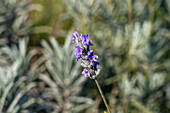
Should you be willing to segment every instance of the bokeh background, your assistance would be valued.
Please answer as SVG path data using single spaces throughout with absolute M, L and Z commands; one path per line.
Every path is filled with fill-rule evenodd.
M 88 34 L 93 41 L 94 46 L 92 48 L 99 57 L 101 72 L 97 79 L 98 79 L 111 109 L 112 113 L 170 113 L 170 0 L 0 0 L 0 113 L 103 113 L 106 109 L 94 81 L 84 77 L 81 73 L 82 69 L 79 62 L 76 61 L 74 53 L 74 45 L 71 44 L 72 32 L 77 31 L 83 34 Z

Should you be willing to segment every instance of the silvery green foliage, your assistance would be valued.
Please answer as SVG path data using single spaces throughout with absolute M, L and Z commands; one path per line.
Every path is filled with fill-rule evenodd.
M 6 49 L 6 46 L 10 46 L 14 44 L 17 44 L 19 39 L 22 38 L 27 38 L 29 37 L 30 29 L 31 29 L 30 26 L 32 25 L 29 18 L 29 13 L 32 11 L 38 10 L 37 4 L 32 4 L 27 2 L 29 1 L 25 0 L 1 0 L 0 3 L 0 55 L 0 65 L 2 66 L 11 65 L 11 61 L 9 60 L 7 51 L 8 47 Z
M 68 10 L 67 13 L 73 16 L 74 16 L 74 24 L 81 29 L 86 29 L 88 26 L 88 29 L 95 31 L 103 28 L 112 28 L 109 30 L 114 30 L 116 31 L 112 31 L 114 34 L 117 30 L 116 29 L 119 27 L 123 28 L 124 26 L 127 22 L 132 20 L 132 15 L 135 21 L 146 20 L 151 17 L 148 14 L 148 12 L 154 14 L 154 10 L 155 12 L 160 6 L 162 1 L 160 0 L 155 0 L 151 1 L 145 0 L 113 0 L 87 0 L 86 1 L 82 0 L 77 1 L 75 0 L 63 0 L 63 1 L 67 7 Z M 128 17 L 129 18 L 131 19 L 129 21 Z M 96 28 L 98 29 L 94 29 L 94 27 Z M 131 15 L 130 17 L 127 16 Z
M 124 74 L 122 80 L 122 81 L 120 84 L 120 92 L 121 92 L 120 96 L 122 96 L 123 102 L 126 102 L 122 104 L 126 105 L 125 104 L 125 103 L 136 108 L 137 109 L 141 112 L 150 113 L 159 113 L 165 109 L 166 108 L 165 105 L 163 110 L 160 110 L 163 108 L 159 107 L 163 105 L 159 104 L 152 104 L 163 100 L 168 99 L 167 97 L 164 97 L 164 91 L 159 89 L 165 86 L 164 85 L 168 83 L 166 73 L 160 72 L 152 72 L 152 70 L 149 74 L 151 75 L 149 77 L 145 76 L 141 73 L 137 73 L 137 75 L 132 77 L 130 80 L 127 75 L 128 74 Z M 164 101 L 164 103 L 162 104 L 166 105 L 165 103 L 168 101 Z M 134 110 L 132 109 L 131 109 L 132 111 Z M 117 111 L 116 109 L 115 111 Z
M 94 102 L 89 98 L 83 97 L 79 97 L 78 95 L 80 91 L 83 91 L 82 86 L 86 79 L 81 73 L 80 64 L 75 61 L 74 57 L 73 48 L 71 45 L 71 37 L 70 33 L 65 42 L 62 48 L 53 36 L 50 39 L 51 47 L 46 41 L 42 40 L 43 50 L 43 55 L 46 59 L 45 64 L 49 74 L 42 74 L 39 78 L 45 82 L 48 87 L 46 87 L 46 91 L 43 92 L 42 97 L 45 101 L 44 102 L 44 107 L 46 103 L 46 105 L 49 107 L 45 110 L 50 110 L 51 108 L 54 112 L 71 113 L 78 113 L 88 108 L 94 104 Z M 47 101 L 48 99 L 49 99 L 54 101 L 49 102 Z
M 31 60 L 33 56 L 34 56 L 36 52 L 34 51 L 27 52 L 27 47 L 30 28 L 31 24 L 29 20 L 28 19 L 28 13 L 33 10 L 35 10 L 35 4 L 31 4 L 24 0 L 1 0 L 0 3 L 0 112 L 5 113 L 14 113 L 23 112 L 21 111 L 25 109 L 32 103 L 34 103 L 35 99 L 30 99 L 28 95 L 28 91 L 34 87 L 37 84 L 33 82 L 34 77 L 36 72 L 37 74 L 37 70 L 35 70 L 36 66 L 36 65 L 31 64 Z
M 118 109 L 123 103 L 123 106 L 128 106 L 123 110 L 121 111 L 114 109 L 113 110 L 121 112 L 127 112 L 130 110 L 130 112 L 135 113 L 135 111 L 131 106 L 135 107 L 138 111 L 146 113 L 151 113 L 155 112 L 159 113 L 163 112 L 167 112 L 166 110 L 170 109 L 167 105 L 169 101 L 168 95 L 168 91 L 164 88 L 168 87 L 169 78 L 168 75 L 168 71 L 169 65 L 166 63 L 170 61 L 166 57 L 163 59 L 162 57 L 168 53 L 167 50 L 169 50 L 167 47 L 168 42 L 164 42 L 164 40 L 160 41 L 161 42 L 156 41 L 155 45 L 153 46 L 149 39 L 151 31 L 150 26 L 151 28 L 151 23 L 149 22 L 144 22 L 142 25 L 137 22 L 133 24 L 127 24 L 125 27 L 125 31 L 123 34 L 122 31 L 118 31 L 117 36 L 113 38 L 116 40 L 112 43 L 112 50 L 114 50 L 113 55 L 116 54 L 115 59 L 114 57 L 113 65 L 117 72 L 118 76 L 114 77 L 119 80 L 119 90 L 120 88 L 119 98 L 115 99 L 117 106 Z M 120 57 L 122 51 L 127 53 L 123 55 L 126 55 L 126 59 Z M 159 36 L 155 35 L 153 39 L 154 40 Z M 125 45 L 127 47 L 123 49 L 122 49 Z M 162 60 L 162 64 L 158 63 Z M 162 37 L 164 37 L 163 35 L 162 33 Z M 165 101 L 161 101 L 161 99 L 163 100 Z M 131 109 L 127 109 L 130 107 Z
M 121 62 L 120 57 L 124 57 L 125 55 L 129 56 L 128 54 L 134 51 L 136 55 L 136 51 L 133 50 L 139 48 L 143 45 L 137 48 L 135 47 L 140 45 L 134 41 L 137 39 L 143 43 L 147 43 L 148 49 L 151 44 L 157 40 L 156 37 L 160 37 L 160 34 L 165 35 L 162 37 L 166 37 L 169 33 L 167 28 L 162 28 L 163 19 L 164 15 L 159 13 L 160 16 L 154 19 L 153 17 L 157 12 L 161 11 L 160 8 L 162 1 L 160 0 L 146 1 L 148 0 L 125 0 L 121 1 L 117 0 L 113 1 L 109 0 L 89 0 L 85 1 L 81 0 L 77 2 L 76 0 L 65 0 L 63 1 L 68 7 L 68 13 L 74 16 L 75 21 L 74 22 L 76 26 L 80 29 L 86 30 L 86 32 L 89 32 L 92 37 L 98 45 L 99 46 L 95 48 L 99 51 L 99 54 L 103 55 L 102 64 L 104 63 L 103 67 L 108 67 L 107 69 L 115 67 L 113 63 L 113 56 L 117 56 L 115 63 L 116 62 Z M 142 27 L 140 32 L 142 32 L 138 38 L 138 34 L 134 31 L 133 35 L 127 30 L 134 30 L 134 26 L 138 33 L 140 27 Z M 132 15 L 130 22 L 128 22 L 128 15 Z M 151 36 L 154 33 L 158 33 L 152 39 Z M 132 70 L 136 69 L 136 66 L 132 65 Z M 132 6 L 132 12 L 127 10 Z M 159 45 L 159 40 L 153 45 Z M 103 74 L 109 72 L 109 70 L 103 71 Z M 117 44 L 120 48 L 114 48 Z M 131 39 L 131 37 L 137 37 L 132 39 Z M 153 55 L 155 53 L 151 50 Z M 132 27 L 126 27 L 130 25 Z M 131 36 L 127 36 L 129 33 Z M 168 40 L 167 38 L 162 40 Z M 116 44 L 115 41 L 119 41 Z M 164 44 L 168 46 L 168 43 Z M 111 60 L 105 60 L 109 58 Z M 131 55 L 133 60 L 133 55 Z M 109 67 L 108 63 L 111 65 Z M 105 54 L 102 52 L 105 51 Z M 155 47 L 151 48 L 154 49 Z M 127 59 L 124 60 L 128 61 Z M 133 43 L 130 42 L 133 41 Z M 111 73 L 114 74 L 114 72 Z M 163 44 L 165 43 L 160 43 Z
M 119 98 L 116 99 L 114 98 L 116 105 L 115 109 L 112 109 L 116 112 L 128 112 L 128 110 L 132 111 L 130 112 L 135 112 L 135 111 L 131 106 L 135 107 L 138 111 L 147 113 L 158 112 L 158 109 L 161 113 L 165 109 L 170 109 L 167 107 L 163 107 L 159 104 L 155 105 L 154 103 L 161 103 L 165 105 L 169 102 L 168 98 L 164 96 L 165 92 L 164 87 L 167 86 L 168 80 L 168 75 L 166 67 L 161 70 L 159 70 L 160 67 L 164 67 L 164 66 L 166 62 L 165 62 L 161 65 L 162 64 L 157 64 L 161 58 L 161 55 L 166 53 L 166 52 L 163 47 L 160 51 L 155 51 L 153 50 L 157 48 L 152 48 L 152 47 L 148 41 L 149 35 L 150 37 L 151 29 L 150 30 L 151 25 L 150 22 L 144 22 L 142 25 L 137 22 L 133 24 L 126 24 L 124 32 L 119 30 L 115 37 L 114 36 L 115 41 L 112 42 L 113 47 L 111 47 L 114 52 L 111 54 L 113 55 L 115 54 L 119 56 L 115 56 L 114 60 L 112 65 L 114 66 L 118 75 L 115 77 L 119 82 L 119 88 L 120 92 L 119 94 Z M 127 59 L 123 58 L 123 59 L 120 57 L 122 53 L 117 53 L 122 51 L 128 53 L 124 53 L 122 54 L 126 55 Z M 128 106 L 123 110 L 116 109 L 123 105 L 123 106 Z M 168 102 L 159 101 L 160 98 L 164 99 Z M 158 57 L 157 59 L 155 54 L 160 54 L 159 59 Z M 125 45 L 127 47 L 123 49 L 122 49 Z M 130 107 L 131 109 L 127 109 Z M 168 94 L 168 92 L 165 93 Z M 166 78 L 167 80 L 164 79 Z
M 6 47 L 6 52 L 8 56 L 11 61 L 11 65 L 5 66 L 0 66 L 0 112 L 3 113 L 16 113 L 20 112 L 24 109 L 29 106 L 30 103 L 35 102 L 31 99 L 29 100 L 28 101 L 29 97 L 27 94 L 28 91 L 34 87 L 35 87 L 36 83 L 34 82 L 33 81 L 35 76 L 36 70 L 32 70 L 36 67 L 33 64 L 31 67 L 30 62 L 31 64 L 31 59 L 35 54 L 37 52 L 33 51 L 29 51 L 31 52 L 27 53 L 27 48 L 28 40 L 22 39 L 21 40 L 20 38 L 18 48 L 16 45 L 12 45 L 12 48 Z
M 30 25 L 31 25 L 28 20 L 28 13 L 31 9 L 29 8 L 29 4 L 23 1 L 22 2 L 19 0 L 1 0 L 0 3 L 0 36 L 0 41 L 2 41 L 6 42 L 2 44 L 6 44 L 17 43 L 18 41 L 18 39 L 23 37 L 28 36 Z

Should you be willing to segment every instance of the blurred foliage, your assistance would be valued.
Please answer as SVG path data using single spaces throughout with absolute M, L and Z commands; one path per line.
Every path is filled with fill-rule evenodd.
M 29 34 L 30 29 L 31 25 L 29 18 L 29 12 L 34 11 L 36 10 L 35 6 L 39 6 L 37 4 L 33 4 L 26 2 L 28 1 L 21 0 L 23 1 L 15 0 L 1 0 L 0 3 L 0 113 L 15 113 L 22 112 L 33 103 L 35 102 L 35 98 L 31 98 L 29 94 L 34 87 L 38 84 L 34 81 L 38 72 L 36 64 L 38 60 L 37 61 L 33 63 L 32 61 L 33 57 L 37 54 L 37 50 L 34 50 L 28 51 L 27 46 L 28 46 Z
M 27 36 L 29 36 L 30 28 L 30 27 L 32 24 L 29 19 L 29 13 L 32 11 L 38 10 L 38 4 L 32 4 L 28 2 L 25 0 L 1 0 L 0 3 L 0 41 L 3 42 L 3 45 L 7 44 L 8 45 L 15 43 L 17 43 L 19 38 L 29 37 Z
M 31 31 L 32 35 L 31 41 L 31 45 L 34 46 L 40 45 L 40 39 L 48 39 L 48 37 L 52 35 L 56 37 L 60 43 L 64 44 L 64 38 L 68 32 L 66 31 L 70 30 L 72 23 L 72 18 L 66 14 L 65 5 L 59 0 L 52 0 L 48 1 L 40 0 L 32 0 L 32 2 L 37 3 L 39 3 L 42 7 L 41 12 L 35 12 L 31 13 L 31 17 L 34 21 L 34 23 L 33 27 Z
M 108 100 L 110 106 L 113 112 L 117 113 L 169 113 L 170 109 L 170 45 L 170 0 L 48 0 L 31 0 L 29 3 L 23 0 L 0 0 L 0 66 L 2 69 L 0 77 L 1 81 L 9 79 L 3 79 L 5 75 L 16 76 L 18 79 L 10 79 L 13 81 L 6 85 L 0 85 L 0 95 L 1 103 L 6 102 L 1 108 L 5 113 L 9 109 L 10 105 L 20 91 L 24 90 L 31 84 L 37 83 L 39 88 L 35 88 L 34 92 L 31 90 L 23 96 L 28 98 L 30 94 L 33 99 L 29 104 L 32 106 L 22 107 L 23 104 L 21 96 L 15 105 L 12 105 L 16 112 L 25 109 L 24 112 L 85 112 L 102 113 L 105 109 L 95 85 L 92 80 L 87 80 L 81 76 L 81 69 L 73 57 L 73 48 L 70 44 L 71 35 L 70 31 L 77 31 L 88 34 L 93 41 L 93 49 L 98 56 L 101 63 L 101 73 L 98 78 Z M 30 37 L 29 47 L 32 47 L 42 53 L 42 56 L 37 57 L 35 61 L 30 62 L 30 58 L 21 57 L 20 51 L 21 45 L 17 42 L 24 43 L 20 38 L 25 38 Z M 14 85 L 21 77 L 28 77 L 32 80 L 28 82 L 23 81 L 25 87 Z M 15 64 L 17 58 L 26 63 L 19 68 Z M 36 79 L 32 81 L 33 77 L 31 78 L 29 73 L 35 73 L 40 71 Z M 2 97 L 11 88 L 14 90 L 8 95 L 15 95 L 10 98 L 7 96 Z M 13 67 L 18 74 L 7 74 L 3 70 L 9 68 L 7 73 L 11 73 Z M 29 65 L 36 63 L 33 72 Z M 48 38 L 53 35 L 56 39 Z M 37 9 L 38 12 L 29 12 Z M 94 99 L 96 101 L 92 101 L 89 97 Z M 41 41 L 42 47 L 39 46 Z M 13 89 L 12 86 L 18 87 Z M 24 70 L 24 74 L 20 72 Z M 26 52 L 26 45 L 24 49 Z M 4 84 L 7 82 L 0 82 Z M 40 41 L 42 39 L 46 40 Z M 23 101 L 27 102 L 28 100 Z
M 28 39 L 27 41 L 24 39 L 20 39 L 19 41 L 19 45 L 18 49 L 16 45 L 12 45 L 12 48 L 6 47 L 5 50 L 8 56 L 11 61 L 11 65 L 4 67 L 0 67 L 0 111 L 2 113 L 15 113 L 20 112 L 25 109 L 31 104 L 36 101 L 35 100 L 34 98 L 30 99 L 29 97 L 28 91 L 30 91 L 30 89 L 36 86 L 36 82 L 33 81 L 37 72 L 35 69 L 36 67 L 36 65 L 31 64 L 31 60 L 32 58 L 36 53 L 36 51 L 31 51 L 28 53 L 27 54 L 27 49 Z

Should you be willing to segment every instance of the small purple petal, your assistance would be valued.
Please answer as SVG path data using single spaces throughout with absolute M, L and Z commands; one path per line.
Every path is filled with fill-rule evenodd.
M 72 42 L 74 42 L 75 39 L 78 44 L 79 40 L 78 38 L 79 34 L 77 31 L 76 31 L 71 35 L 75 36 L 72 38 Z
M 99 62 L 95 62 L 94 67 L 95 70 L 97 70 L 97 65 L 101 65 Z

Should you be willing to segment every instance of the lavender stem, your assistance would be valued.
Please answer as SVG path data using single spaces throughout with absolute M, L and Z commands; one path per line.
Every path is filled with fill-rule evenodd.
M 95 80 L 96 84 L 101 95 L 105 105 L 107 109 L 108 113 L 111 113 L 110 109 L 108 105 L 105 97 L 99 84 L 96 78 Z

